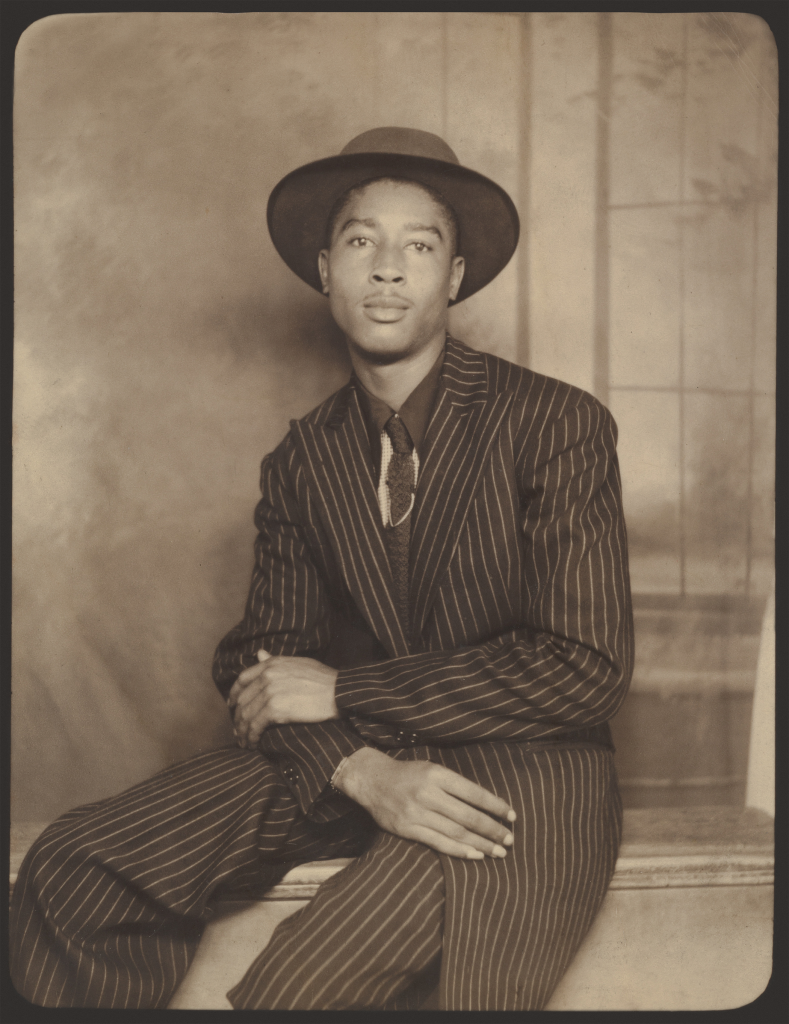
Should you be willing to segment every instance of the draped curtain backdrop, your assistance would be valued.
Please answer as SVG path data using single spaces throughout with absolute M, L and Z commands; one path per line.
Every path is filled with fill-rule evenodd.
M 655 609 L 739 609 L 756 620 L 771 577 L 777 67 L 773 40 L 765 23 L 748 14 L 116 13 L 55 16 L 31 26 L 17 48 L 15 108 L 16 296 L 14 430 L 13 818 L 47 820 L 70 806 L 108 795 L 183 757 L 231 741 L 230 722 L 209 676 L 216 641 L 241 617 L 250 571 L 259 460 L 284 436 L 290 418 L 304 414 L 346 379 L 348 362 L 325 300 L 289 273 L 272 248 L 264 220 L 272 185 L 295 166 L 337 151 L 353 136 L 380 123 L 412 126 L 442 134 L 464 162 L 502 183 L 518 204 L 524 228 L 519 254 L 495 283 L 452 312 L 452 331 L 464 341 L 589 389 L 610 405 L 618 423 L 636 602 L 646 621 Z M 654 682 L 656 649 L 645 632 L 632 700 L 661 697 L 660 687 L 716 686 L 748 714 L 756 657 L 747 642 L 702 681 Z M 633 722 L 618 741 L 626 762 Z M 646 773 L 636 750 L 626 771 Z

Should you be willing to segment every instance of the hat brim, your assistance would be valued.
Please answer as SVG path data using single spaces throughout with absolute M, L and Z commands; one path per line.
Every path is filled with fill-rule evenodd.
M 507 193 L 493 181 L 470 169 L 441 160 L 395 153 L 352 153 L 322 159 L 296 169 L 279 182 L 269 197 L 267 219 L 271 238 L 282 259 L 301 279 L 320 292 L 322 288 L 318 268 L 318 253 L 324 248 L 328 216 L 335 202 L 345 191 L 368 179 L 392 175 L 423 183 L 440 192 L 456 212 L 460 230 L 459 254 L 465 258 L 465 274 L 455 302 L 461 302 L 488 284 L 508 263 L 517 245 L 520 227 L 516 208 Z

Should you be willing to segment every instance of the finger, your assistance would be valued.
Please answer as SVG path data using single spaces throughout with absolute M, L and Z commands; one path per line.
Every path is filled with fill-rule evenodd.
M 272 657 L 264 648 L 260 648 L 257 653 L 258 661 L 262 663 Z
M 243 741 L 243 745 L 248 746 L 250 742 L 250 734 L 253 724 L 257 722 L 258 718 L 261 714 L 265 714 L 266 702 L 265 696 L 261 695 L 255 705 L 242 709 L 236 711 L 235 728 L 238 737 Z
M 440 831 L 436 831 L 426 826 L 414 826 L 405 837 L 424 844 L 440 853 L 466 860 L 484 860 L 484 853 L 471 846 L 456 841 L 448 837 Z
M 244 690 L 244 684 L 237 679 L 232 686 L 228 694 L 227 703 L 231 709 L 235 706 L 238 696 Z
M 514 841 L 513 836 L 509 829 L 499 821 L 476 809 L 470 805 L 438 789 L 435 799 L 430 800 L 428 805 L 431 809 L 461 826 L 470 832 L 490 840 L 494 843 L 507 847 L 512 846 Z
M 253 750 L 256 748 L 261 736 L 270 723 L 264 708 L 256 718 L 247 724 L 242 734 L 237 734 L 237 741 L 240 746 L 246 749 Z
M 267 691 L 268 687 L 265 679 L 262 678 L 255 681 L 240 693 L 236 701 L 236 707 L 242 709 L 248 705 L 253 701 L 262 693 Z
M 247 723 L 242 721 L 238 718 L 234 716 L 233 729 L 235 738 L 237 745 L 243 748 L 246 748 L 247 730 Z
M 265 730 L 272 722 L 267 705 L 255 716 L 255 717 L 250 723 L 247 735 L 247 744 L 250 749 L 255 749 L 261 736 Z
M 483 835 L 468 829 L 455 820 L 434 812 L 425 812 L 422 822 L 425 826 L 453 841 L 461 845 L 478 851 L 487 856 L 498 858 L 504 858 L 507 852 L 504 846 L 489 839 Z
M 235 684 L 228 695 L 227 702 L 228 706 L 231 710 L 235 708 L 239 695 L 244 690 Z
M 468 779 L 448 769 L 442 769 L 441 773 L 436 773 L 436 782 L 447 792 L 461 800 L 497 817 L 513 822 L 516 818 L 515 812 L 504 800 Z
M 242 707 L 238 705 L 234 717 L 234 723 L 237 735 L 242 742 L 242 745 L 248 745 L 250 727 L 253 722 L 265 707 L 267 702 L 267 695 L 264 693 L 259 693 L 254 701 Z
M 237 680 L 243 686 L 248 685 L 250 682 L 259 677 L 264 670 L 263 664 L 259 662 L 241 672 Z
M 230 689 L 227 700 L 228 704 L 232 708 L 235 704 L 239 696 L 253 680 L 257 678 L 263 673 L 263 668 L 259 664 L 250 667 L 242 672 L 238 677 Z
M 447 795 L 443 806 L 438 808 L 438 813 L 462 826 L 476 836 L 480 836 L 498 846 L 509 848 L 516 842 L 513 835 L 506 825 L 463 802 Z M 491 852 L 486 849 L 485 853 Z

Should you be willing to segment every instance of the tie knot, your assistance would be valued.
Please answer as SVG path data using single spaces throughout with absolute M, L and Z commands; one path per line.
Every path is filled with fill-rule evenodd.
M 410 436 L 406 427 L 401 418 L 395 413 L 387 422 L 384 428 L 391 441 L 393 450 L 396 454 L 410 454 L 413 447 Z

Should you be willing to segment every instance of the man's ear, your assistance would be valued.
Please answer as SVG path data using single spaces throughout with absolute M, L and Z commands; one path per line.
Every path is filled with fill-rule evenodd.
M 449 299 L 453 301 L 456 297 L 463 279 L 465 268 L 465 259 L 461 256 L 454 256 L 450 272 L 450 282 Z
M 328 250 L 324 250 L 319 251 L 318 262 L 318 267 L 322 285 L 322 291 L 324 295 L 329 295 L 329 286 L 328 281 L 329 277 L 328 264 Z

